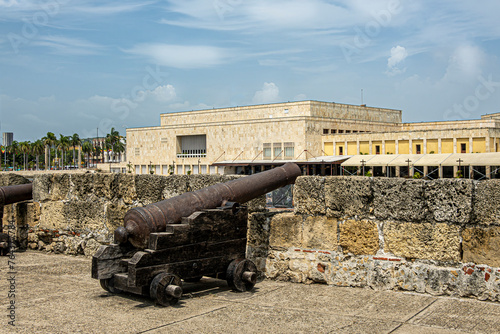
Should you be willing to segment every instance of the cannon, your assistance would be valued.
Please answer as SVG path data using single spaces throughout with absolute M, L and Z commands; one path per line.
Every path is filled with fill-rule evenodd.
M 0 187 L 0 257 L 8 254 L 10 246 L 10 239 L 8 233 L 3 233 L 3 218 L 4 206 L 10 204 L 30 200 L 32 199 L 32 186 L 31 182 L 26 184 L 9 186 Z
M 182 282 L 197 282 L 204 276 L 225 279 L 232 290 L 239 292 L 250 291 L 257 281 L 257 268 L 253 262 L 245 258 L 248 214 L 247 207 L 239 205 L 283 186 L 294 183 L 296 178 L 302 174 L 300 169 L 295 163 L 286 163 L 285 165 L 263 172 L 205 188 L 141 207 L 133 208 L 126 213 L 123 225 L 114 231 L 114 244 L 101 246 L 92 259 L 92 277 L 99 280 L 102 288 L 111 293 L 117 293 L 123 291 L 149 296 L 158 304 L 166 306 L 175 304 L 182 295 Z

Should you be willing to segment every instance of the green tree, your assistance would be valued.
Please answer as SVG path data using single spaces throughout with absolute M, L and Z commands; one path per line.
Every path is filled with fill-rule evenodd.
M 24 141 L 20 143 L 19 144 L 19 151 L 23 153 L 23 167 L 25 171 L 26 169 L 27 157 L 28 156 L 31 150 L 31 146 L 29 141 Z
M 61 165 L 64 170 L 65 162 L 65 152 L 69 149 L 70 145 L 70 137 L 60 134 L 60 136 L 57 147 L 61 150 L 61 160 L 60 167 Z
M 44 152 L 45 146 L 42 140 L 38 139 L 40 140 L 37 140 L 33 143 L 31 145 L 31 149 L 32 153 L 36 156 L 36 170 L 39 170 L 39 156 L 43 154 Z
M 13 156 L 13 163 L 12 165 L 14 171 L 15 169 L 15 156 L 18 152 L 19 148 L 19 143 L 17 141 L 13 141 L 11 145 L 9 146 L 8 147 L 8 152 L 12 154 Z
M 89 158 L 91 154 L 93 151 L 93 147 L 91 142 L 89 141 L 84 141 L 82 145 L 82 152 L 86 154 L 86 167 L 88 167 L 89 163 Z
M 82 142 L 78 134 L 75 133 L 71 136 L 70 141 L 71 145 L 73 148 L 73 165 L 76 165 L 77 162 L 75 160 L 75 151 L 76 147 L 80 147 L 82 143 Z M 80 166 L 77 167 L 80 168 Z
M 57 143 L 57 139 L 53 132 L 47 132 L 47 135 L 42 138 L 42 141 L 45 146 L 45 167 L 46 171 L 51 169 L 51 148 Z

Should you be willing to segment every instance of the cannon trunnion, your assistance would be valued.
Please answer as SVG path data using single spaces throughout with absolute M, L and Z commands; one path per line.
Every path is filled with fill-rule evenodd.
M 195 192 L 185 194 L 141 208 L 131 209 L 126 215 L 124 225 L 115 231 L 115 244 L 100 247 L 92 259 L 92 277 L 99 280 L 103 288 L 112 293 L 123 291 L 150 296 L 160 305 L 174 305 L 182 297 L 182 282 L 192 282 L 200 280 L 202 276 L 226 279 L 232 290 L 241 292 L 251 290 L 256 283 L 258 271 L 254 263 L 245 258 L 248 214 L 248 208 L 235 202 L 242 203 L 285 185 L 293 183 L 300 174 L 300 168 L 291 162 L 282 167 L 202 189 Z

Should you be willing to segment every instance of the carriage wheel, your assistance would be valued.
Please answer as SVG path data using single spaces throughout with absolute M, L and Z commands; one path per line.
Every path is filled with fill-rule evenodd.
M 182 282 L 179 276 L 173 274 L 165 273 L 161 273 L 156 275 L 151 283 L 150 288 L 150 295 L 156 302 L 158 304 L 165 306 L 172 305 L 176 304 L 182 295 Z
M 226 278 L 228 284 L 234 291 L 243 292 L 251 290 L 254 286 L 256 282 L 257 278 L 257 269 L 254 263 L 247 259 L 240 259 L 238 260 L 233 260 L 230 264 L 227 269 Z
M 100 279 L 100 284 L 103 289 L 109 292 L 114 294 L 122 292 L 121 291 L 121 290 L 115 287 L 113 278 L 109 278 L 107 279 Z

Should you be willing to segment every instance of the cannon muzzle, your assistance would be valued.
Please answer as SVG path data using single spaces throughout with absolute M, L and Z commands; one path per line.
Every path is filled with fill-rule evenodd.
M 218 184 L 192 192 L 185 193 L 181 195 L 142 207 L 133 208 L 127 212 L 124 218 L 124 226 L 116 229 L 114 235 L 116 243 L 123 244 L 129 241 L 134 247 L 142 249 L 148 246 L 150 233 L 165 231 L 168 224 L 179 224 L 183 217 L 187 217 L 197 211 L 220 207 L 228 202 L 243 203 L 281 187 L 295 182 L 296 178 L 302 174 L 300 169 L 295 163 L 287 163 L 280 167 L 227 182 Z

